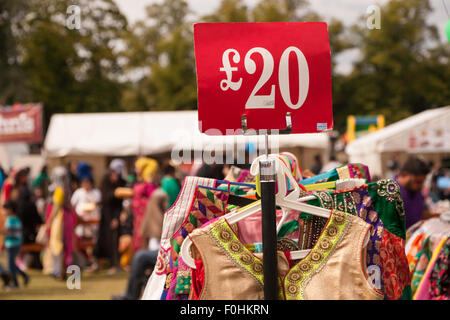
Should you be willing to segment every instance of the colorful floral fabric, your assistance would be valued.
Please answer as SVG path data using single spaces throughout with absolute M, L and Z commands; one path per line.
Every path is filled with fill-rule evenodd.
M 420 250 L 416 254 L 414 258 L 416 263 L 411 270 L 410 268 L 411 276 L 411 286 L 413 294 L 415 293 L 418 287 L 427 267 L 430 260 L 433 252 L 432 247 L 431 237 L 427 237 L 423 242 Z
M 178 231 L 173 235 L 170 241 L 171 245 L 170 256 L 170 268 L 169 273 L 171 276 L 171 281 L 167 283 L 165 288 L 168 292 L 166 300 L 186 300 L 189 295 L 191 286 L 191 269 L 184 263 L 179 255 L 182 243 L 189 233 L 216 218 L 224 215 L 230 193 L 227 191 L 217 190 L 198 186 L 191 208 L 190 212 Z
M 380 261 L 383 268 L 382 271 L 382 280 L 384 284 L 386 297 L 390 300 L 397 300 L 402 296 L 405 284 L 411 282 L 408 266 L 408 262 L 404 252 L 404 239 L 401 238 L 385 230 L 381 241 L 380 252 Z
M 352 189 L 347 190 L 319 192 L 315 193 L 316 199 L 308 202 L 310 204 L 323 207 L 329 209 L 335 209 L 358 216 L 365 221 L 373 226 L 371 230 L 370 238 L 367 249 L 367 265 L 369 270 L 378 269 L 383 276 L 379 282 L 379 289 L 386 293 L 386 298 L 390 299 L 398 296 L 398 291 L 403 291 L 409 284 L 409 278 L 403 276 L 393 281 L 393 277 L 389 271 L 385 271 L 386 268 L 391 268 L 390 260 L 385 258 L 381 260 L 380 255 L 382 247 L 388 245 L 387 242 L 395 238 L 395 243 L 391 244 L 390 248 L 394 248 L 398 246 L 403 246 L 402 250 L 398 250 L 399 256 L 395 257 L 398 270 L 401 269 L 402 274 L 408 273 L 408 266 L 404 249 L 404 241 L 406 233 L 405 226 L 405 214 L 398 184 L 392 180 L 388 179 L 378 181 L 367 185 Z M 389 231 L 392 235 L 387 235 L 382 243 L 385 231 Z M 397 238 L 404 239 L 400 243 Z M 384 279 L 388 279 L 388 283 L 385 283 Z M 384 254 L 387 252 L 385 247 Z
M 447 239 L 440 252 L 437 259 L 430 276 L 430 288 L 429 292 L 432 298 L 436 300 L 450 300 L 450 239 Z

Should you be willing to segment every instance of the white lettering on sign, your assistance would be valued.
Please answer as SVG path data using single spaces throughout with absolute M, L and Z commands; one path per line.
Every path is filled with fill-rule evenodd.
M 18 117 L 6 118 L 0 116 L 0 135 L 26 134 L 30 134 L 34 132 L 35 127 L 34 126 L 34 120 L 26 114 L 22 112 Z
M 240 60 L 240 56 L 238 52 L 234 49 L 228 49 L 223 53 L 222 58 L 223 67 L 222 67 L 218 70 L 223 71 L 226 73 L 227 79 L 223 79 L 220 83 L 220 86 L 223 91 L 227 91 L 230 88 L 235 91 L 239 90 L 241 86 L 242 82 L 242 77 L 239 81 L 235 82 L 232 81 L 232 73 L 233 71 L 237 71 L 239 69 L 236 67 L 231 67 L 230 62 L 230 56 L 229 58 L 230 53 L 233 53 L 233 62 L 237 64 Z
M 256 70 L 256 65 L 253 59 L 250 58 L 253 53 L 258 53 L 262 56 L 263 60 L 263 70 L 259 80 L 258 81 L 246 103 L 246 109 L 261 109 L 266 108 L 271 109 L 275 108 L 275 85 L 271 85 L 271 93 L 268 95 L 261 95 L 257 96 L 256 94 L 264 85 L 268 81 L 272 75 L 274 67 L 274 61 L 272 56 L 269 51 L 260 47 L 251 49 L 246 55 L 245 58 L 245 67 L 246 71 L 250 74 L 254 74 Z
M 309 89 L 309 69 L 307 61 L 302 51 L 298 47 L 290 46 L 283 53 L 280 60 L 278 73 L 278 77 L 280 92 L 284 102 L 289 108 L 296 110 L 300 108 L 304 103 L 307 97 Z M 257 93 L 270 79 L 273 73 L 275 64 L 272 54 L 266 49 L 261 47 L 256 47 L 249 50 L 245 56 L 244 63 L 246 72 L 253 75 L 256 71 L 256 63 L 251 56 L 256 53 L 260 54 L 263 60 L 263 69 L 259 79 L 252 91 L 245 105 L 246 109 L 275 109 L 275 93 L 276 85 L 272 83 L 270 94 L 266 95 L 257 95 Z M 230 54 L 233 54 L 233 62 L 236 64 L 240 62 L 240 53 L 235 49 L 228 49 L 223 52 L 222 59 L 223 66 L 219 70 L 225 72 L 227 78 L 220 81 L 220 86 L 223 91 L 227 91 L 230 87 L 233 91 L 238 91 L 241 87 L 243 79 L 241 78 L 236 82 L 232 82 L 232 72 L 237 71 L 239 67 L 231 67 L 230 58 Z M 299 94 L 297 103 L 293 102 L 291 97 L 289 75 L 289 58 L 291 53 L 295 54 L 298 64 L 299 80 Z
M 291 46 L 284 51 L 280 60 L 279 73 L 279 81 L 280 91 L 284 101 L 286 105 L 292 109 L 297 109 L 301 107 L 305 101 L 308 93 L 309 87 L 309 70 L 307 62 L 305 57 L 301 50 L 295 47 Z M 299 96 L 297 104 L 294 104 L 291 99 L 290 91 L 289 78 L 289 57 L 291 52 L 295 53 L 298 62 L 299 82 Z

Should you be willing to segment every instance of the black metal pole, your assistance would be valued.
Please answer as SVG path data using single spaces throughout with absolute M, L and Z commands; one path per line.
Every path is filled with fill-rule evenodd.
M 276 174 L 275 165 L 275 161 L 269 158 L 260 160 L 261 201 L 262 211 L 262 231 L 263 253 L 264 294 L 265 300 L 276 300 L 278 297 L 278 288 L 277 247 L 276 218 L 275 185 Z

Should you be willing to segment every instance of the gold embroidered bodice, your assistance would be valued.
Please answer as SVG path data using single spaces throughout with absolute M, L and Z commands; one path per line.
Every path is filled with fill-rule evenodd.
M 278 272 L 280 288 L 280 299 L 296 300 L 303 299 L 383 299 L 383 295 L 375 291 L 368 283 L 365 271 L 364 247 L 364 240 L 371 227 L 370 225 L 358 217 L 338 211 L 333 211 L 318 240 L 307 256 L 290 268 L 289 263 L 282 251 L 278 251 Z M 263 264 L 261 255 L 255 255 L 243 245 L 232 228 L 223 217 L 203 228 L 197 229 L 189 235 L 195 247 L 194 256 L 202 259 L 204 267 L 204 284 L 199 299 L 206 300 L 218 299 L 225 300 L 263 299 Z

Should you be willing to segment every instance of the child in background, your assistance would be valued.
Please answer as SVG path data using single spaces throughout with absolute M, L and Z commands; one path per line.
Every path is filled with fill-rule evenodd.
M 11 274 L 12 278 L 12 284 L 8 287 L 13 288 L 18 288 L 17 272 L 23 277 L 24 285 L 27 285 L 29 280 L 29 276 L 17 266 L 15 260 L 20 251 L 23 240 L 22 231 L 22 225 L 21 221 L 17 215 L 16 206 L 14 202 L 9 200 L 3 206 L 7 217 L 5 224 L 6 233 L 5 240 L 5 247 L 7 250 L 9 270 Z

